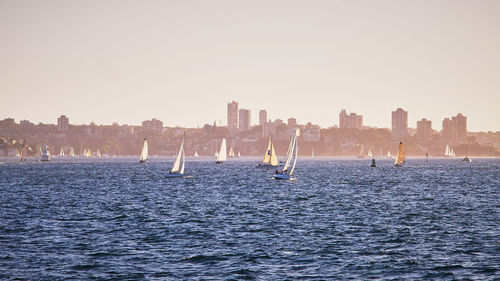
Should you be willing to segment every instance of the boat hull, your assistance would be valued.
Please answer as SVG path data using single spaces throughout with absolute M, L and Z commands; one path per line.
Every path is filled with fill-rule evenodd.
M 274 166 L 269 164 L 265 164 L 259 163 L 260 164 L 256 164 L 256 168 L 275 168 L 279 166 Z
M 184 176 L 184 174 L 166 174 L 166 177 L 169 178 L 183 178 Z
M 140 160 L 139 163 L 145 163 L 147 161 L 145 160 Z
M 50 157 L 48 156 L 42 156 L 40 160 L 41 161 L 45 162 L 49 162 L 50 161 Z
M 225 162 L 223 161 L 216 161 L 216 164 L 223 164 Z
M 274 177 L 275 179 L 280 180 L 290 180 L 290 175 L 286 174 L 277 173 L 279 174 L 275 174 Z

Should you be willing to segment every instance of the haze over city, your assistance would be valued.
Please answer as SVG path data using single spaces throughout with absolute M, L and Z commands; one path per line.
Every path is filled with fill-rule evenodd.
M 338 114 L 342 108 L 364 115 L 364 125 L 390 128 L 392 111 L 400 106 L 409 112 L 408 121 L 410 127 L 416 127 L 416 121 L 425 118 L 432 120 L 434 129 L 441 130 L 441 120 L 460 112 L 468 117 L 468 131 L 497 131 L 500 114 L 497 109 L 500 102 L 500 37 L 500 2 L 494 1 L 274 1 L 38 1 L 0 1 L 0 118 L 28 119 L 33 122 L 53 123 L 58 114 L 70 115 L 72 123 L 81 124 L 93 121 L 99 124 L 123 123 L 136 124 L 153 117 L 164 121 L 165 125 L 194 127 L 220 120 L 225 126 L 227 101 L 236 100 L 244 107 L 252 110 L 252 124 L 258 123 L 258 110 L 266 109 L 272 119 L 294 117 L 302 123 L 309 122 L 325 127 L 338 125 Z

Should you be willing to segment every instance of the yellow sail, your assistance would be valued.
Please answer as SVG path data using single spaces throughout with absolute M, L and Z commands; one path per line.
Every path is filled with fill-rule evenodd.
M 271 146 L 271 151 L 270 164 L 273 166 L 278 166 L 278 161 L 274 147 L 273 143 Z
M 405 163 L 405 153 L 404 146 L 402 142 L 400 142 L 399 147 L 399 148 L 396 159 L 394 163 L 394 165 L 401 165 Z
M 274 148 L 271 141 L 271 136 L 269 136 L 269 140 L 267 149 L 264 157 L 262 161 L 264 163 L 271 163 L 271 156 L 274 149 Z

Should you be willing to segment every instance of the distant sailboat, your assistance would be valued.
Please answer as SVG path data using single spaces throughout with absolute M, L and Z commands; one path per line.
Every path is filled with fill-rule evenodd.
M 314 158 L 315 156 L 314 151 L 314 147 L 312 147 L 311 153 L 311 157 Z
M 235 157 L 235 155 L 234 151 L 232 147 L 230 147 L 229 154 L 228 156 L 231 157 Z
M 22 149 L 21 150 L 19 154 L 19 162 L 26 162 L 27 154 L 27 146 L 28 145 L 24 144 Z
M 451 148 L 447 145 L 446 144 L 445 152 L 444 156 L 447 157 L 454 157 L 454 152 L 452 148 L 450 149 Z
M 73 146 L 72 148 L 71 146 L 69 156 L 72 157 L 76 156 L 75 155 Z
M 373 155 L 370 148 L 367 155 L 369 158 L 373 158 Z
M 65 156 L 64 150 L 61 146 L 61 149 L 59 155 L 59 156 L 63 157 L 61 156 Z
M 257 164 L 257 167 L 276 167 L 279 165 L 274 147 L 273 142 L 272 144 L 271 134 L 269 137 L 268 146 L 264 157 L 262 161 L 262 163 Z
M 84 156 L 88 157 L 92 157 L 92 153 L 90 149 L 87 149 L 86 151 L 86 155 Z
M 42 149 L 42 153 L 41 158 L 40 160 L 46 162 L 50 161 L 51 156 L 49 148 L 47 145 L 43 145 Z
M 238 153 L 237 157 L 241 157 L 241 154 L 239 150 Z
M 452 157 L 456 157 L 455 153 L 453 149 L 454 148 L 451 148 L 450 153 L 450 155 L 448 156 Z
M 179 178 L 184 177 L 185 163 L 184 142 L 185 136 L 185 132 L 183 138 L 183 139 L 180 147 L 174 164 L 171 170 L 166 176 L 168 178 Z M 181 164 L 182 161 L 182 166 Z
M 405 162 L 405 151 L 404 146 L 402 142 L 400 142 L 398 151 L 395 162 L 394 163 L 395 166 L 402 166 Z
M 360 146 L 360 151 L 358 157 L 359 158 L 364 158 L 363 153 L 364 155 L 364 146 L 362 143 Z
M 144 141 L 140 157 L 140 163 L 145 163 L 147 161 L 148 157 L 148 144 L 146 138 L 144 138 Z
M 199 157 L 198 153 L 195 149 L 194 157 Z
M 392 159 L 392 155 L 391 155 L 390 151 L 388 151 L 387 156 L 387 158 Z
M 221 164 L 227 160 L 227 155 L 226 140 L 224 137 L 221 144 L 220 150 L 217 157 L 216 164 Z
M 295 168 L 298 152 L 298 146 L 297 139 L 298 129 L 296 129 L 291 140 L 291 152 L 288 156 L 282 171 L 276 170 L 276 172 L 274 176 L 275 179 L 285 180 L 289 180 L 291 177 Z
M 98 149 L 96 153 L 97 158 L 98 157 L 101 157 L 101 153 L 99 149 Z
M 373 167 L 376 167 L 376 161 L 374 157 L 371 159 L 371 165 L 369 166 Z

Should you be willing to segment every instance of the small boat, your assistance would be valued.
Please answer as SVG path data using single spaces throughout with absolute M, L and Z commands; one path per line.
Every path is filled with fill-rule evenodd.
M 453 149 L 454 148 L 451 148 L 450 153 L 450 157 L 456 157 L 456 155 Z
M 373 167 L 376 167 L 376 163 L 375 158 L 372 158 L 371 161 L 371 165 L 369 166 Z
M 447 157 L 456 157 L 454 150 L 447 145 L 446 144 L 445 152 L 444 156 Z
M 274 147 L 273 143 L 272 142 L 271 135 L 269 135 L 269 137 L 268 146 L 264 157 L 261 163 L 257 164 L 256 167 L 276 167 L 279 165 Z
M 392 155 L 391 155 L 390 151 L 388 151 L 387 156 L 387 158 L 392 159 Z
M 72 157 L 76 156 L 75 155 L 73 146 L 72 148 L 71 146 L 69 156 Z
M 51 157 L 50 151 L 48 146 L 47 145 L 43 145 L 42 149 L 42 153 L 40 161 L 46 162 L 50 161 Z
M 239 150 L 237 157 L 241 157 L 241 154 Z
M 184 177 L 185 163 L 184 142 L 185 136 L 185 132 L 183 138 L 183 139 L 177 155 L 176 158 L 175 162 L 171 170 L 166 176 L 168 178 L 180 178 Z M 182 166 L 181 164 L 182 161 Z
M 467 146 L 466 147 L 466 154 L 462 161 L 469 163 L 471 162 L 471 158 L 468 157 L 468 153 Z
M 295 168 L 296 162 L 297 161 L 298 147 L 297 139 L 298 129 L 296 129 L 294 134 L 291 140 L 291 147 L 292 149 L 286 160 L 285 164 L 282 171 L 276 170 L 274 177 L 275 179 L 282 180 L 290 180 Z
M 96 153 L 96 155 L 97 157 L 101 157 L 102 156 L 100 150 L 98 149 Z
M 370 148 L 367 155 L 369 158 L 373 158 L 373 155 Z
M 194 157 L 199 157 L 197 150 L 195 150 Z
M 140 159 L 139 163 L 145 163 L 147 161 L 148 157 L 148 144 L 146 138 L 144 138 L 144 141 L 140 157 Z
M 227 155 L 226 140 L 224 137 L 221 144 L 220 150 L 217 156 L 216 164 L 221 164 L 227 160 Z
M 394 161 L 394 166 L 403 166 L 403 165 L 405 162 L 405 151 L 404 146 L 402 142 L 400 142 L 398 151 L 395 162 Z
M 60 158 L 61 157 L 65 156 L 64 150 L 62 146 L 59 154 Z

